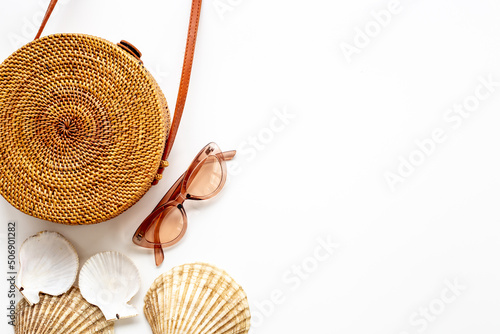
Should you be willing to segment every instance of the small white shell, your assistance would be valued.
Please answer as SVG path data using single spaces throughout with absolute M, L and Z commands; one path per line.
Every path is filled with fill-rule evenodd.
M 44 231 L 28 238 L 21 246 L 19 255 L 20 269 L 17 279 L 16 285 L 30 305 L 38 303 L 40 299 L 39 293 L 42 292 L 49 295 L 58 296 L 68 291 L 72 286 L 78 273 L 79 261 L 77 253 L 72 244 L 65 238 L 57 232 Z
M 80 272 L 79 283 L 79 287 L 83 296 L 88 302 L 97 306 L 100 308 L 107 320 L 114 320 L 131 317 L 138 315 L 137 310 L 132 306 L 126 303 L 139 291 L 140 285 L 140 278 L 138 270 L 134 264 L 129 258 L 118 252 L 103 252 L 94 255 L 84 264 Z

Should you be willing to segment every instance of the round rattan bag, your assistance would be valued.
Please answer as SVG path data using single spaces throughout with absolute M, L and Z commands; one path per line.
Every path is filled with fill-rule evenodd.
M 65 224 L 89 224 L 101 222 L 117 216 L 138 201 L 151 186 L 160 164 L 170 126 L 170 116 L 165 98 L 158 85 L 137 56 L 117 45 L 100 38 L 77 34 L 56 34 L 32 42 L 18 50 L 0 65 L 0 192 L 12 205 L 25 213 L 42 219 Z

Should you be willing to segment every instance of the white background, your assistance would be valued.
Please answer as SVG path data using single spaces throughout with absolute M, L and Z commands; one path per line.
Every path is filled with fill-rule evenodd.
M 142 312 L 142 299 L 154 278 L 174 266 L 195 261 L 210 262 L 228 271 L 247 291 L 253 314 L 252 334 L 301 333 L 445 334 L 496 333 L 500 330 L 500 265 L 499 259 L 500 143 L 500 2 L 493 0 L 401 0 L 399 4 L 386 0 L 331 1 L 323 0 L 204 0 L 191 87 L 185 113 L 165 178 L 131 209 L 111 221 L 92 226 L 63 226 L 28 217 L 1 200 L 1 263 L 7 263 L 6 231 L 8 220 L 18 221 L 18 246 L 28 236 L 45 229 L 61 232 L 77 247 L 82 263 L 96 252 L 115 249 L 131 257 L 141 271 L 142 288 L 132 302 L 140 311 L 138 317 L 116 322 L 116 334 L 147 333 L 149 327 Z M 129 40 L 143 52 L 143 60 L 160 83 L 173 110 L 178 86 L 190 6 L 190 0 L 120 1 L 62 0 L 44 33 L 73 32 L 92 34 L 112 41 Z M 133 245 L 130 238 L 137 227 L 205 143 L 215 141 L 224 150 L 239 149 L 224 191 L 212 201 L 185 204 L 190 224 L 183 242 L 165 251 L 165 263 L 156 269 L 151 252 Z M 42 17 L 48 0 L 0 1 L 0 59 L 4 59 L 35 35 L 31 25 Z M 382 28 L 373 14 L 389 8 L 394 12 Z M 452 111 L 454 106 L 466 104 L 473 111 L 462 117 Z M 1 279 L 2 306 L 8 304 L 6 279 Z M 329 254 L 320 245 L 333 241 L 339 246 Z M 403 174 L 391 188 L 386 175 L 396 176 L 399 168 Z M 481 82 L 486 79 L 495 81 L 489 92 Z M 350 58 L 343 52 L 349 45 L 357 51 Z M 1 327 L 13 332 L 2 314 Z M 439 143 L 428 144 L 437 130 Z M 427 143 L 426 155 L 415 142 Z M 276 120 L 276 114 L 288 115 L 285 122 Z M 367 29 L 371 35 L 364 39 L 359 31 Z M 224 13 L 216 9 L 215 4 L 226 5 Z M 475 97 L 477 88 L 482 100 Z

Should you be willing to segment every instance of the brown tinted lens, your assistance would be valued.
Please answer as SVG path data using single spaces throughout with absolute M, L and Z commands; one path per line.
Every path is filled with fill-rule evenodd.
M 184 225 L 184 221 L 182 213 L 180 209 L 174 206 L 168 206 L 165 210 L 159 213 L 153 220 L 154 222 L 146 232 L 145 237 L 148 242 L 153 243 L 157 243 L 159 242 L 163 244 L 175 240 L 182 232 Z M 159 223 L 159 228 L 158 235 L 155 239 L 156 229 Z
M 220 161 L 214 156 L 208 156 L 204 161 L 204 162 L 198 165 L 189 178 L 186 188 L 187 193 L 194 196 L 207 196 L 213 193 L 218 188 L 222 181 L 223 170 Z

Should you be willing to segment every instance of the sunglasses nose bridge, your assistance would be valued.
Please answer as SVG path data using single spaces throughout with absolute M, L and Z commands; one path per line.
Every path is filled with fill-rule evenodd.
M 181 207 L 187 198 L 190 198 L 190 195 L 188 194 L 179 193 L 175 199 L 173 201 L 175 204 L 175 206 L 181 205 Z

